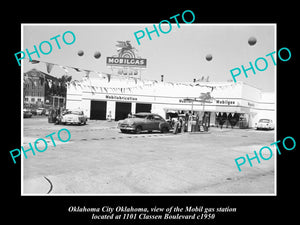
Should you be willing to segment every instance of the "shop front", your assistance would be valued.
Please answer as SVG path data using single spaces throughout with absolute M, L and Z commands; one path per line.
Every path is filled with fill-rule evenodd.
M 124 102 L 116 102 L 115 119 L 117 121 L 127 118 L 130 113 L 131 113 L 132 103 Z
M 221 107 L 217 105 L 212 103 L 213 104 L 208 105 L 203 109 L 203 105 L 193 106 L 194 110 L 183 108 L 165 108 L 166 115 L 166 119 L 171 120 L 181 115 L 187 115 L 186 117 L 190 120 L 200 126 L 195 129 L 200 131 L 202 125 L 205 127 L 218 127 L 222 128 L 224 127 L 229 128 L 227 127 L 236 128 L 248 128 L 251 116 L 249 109 L 241 107 Z
M 80 108 L 84 113 L 88 117 L 92 120 L 104 120 L 108 118 L 118 121 L 127 117 L 129 113 L 148 112 L 156 113 L 165 118 L 170 119 L 170 112 L 187 115 L 192 118 L 197 118 L 196 124 L 206 124 L 206 126 L 231 127 L 247 128 L 254 126 L 255 122 L 263 116 L 273 117 L 269 119 L 275 120 L 275 100 L 269 97 L 267 101 L 261 102 L 263 93 L 259 90 L 244 83 L 240 82 L 235 83 L 229 82 L 176 83 L 139 80 L 132 78 L 123 78 L 111 76 L 107 80 L 103 77 L 86 78 L 81 81 L 73 82 L 69 82 L 67 90 L 67 108 Z M 202 100 L 204 95 L 209 96 L 209 99 Z
M 90 111 L 90 119 L 93 120 L 104 120 L 106 119 L 106 115 L 107 101 L 91 100 Z

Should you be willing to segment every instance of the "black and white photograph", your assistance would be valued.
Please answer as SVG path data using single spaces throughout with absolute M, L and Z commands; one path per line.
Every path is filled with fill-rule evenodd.
M 296 219 L 298 206 L 291 203 L 298 198 L 297 173 L 299 169 L 297 143 L 298 126 L 297 77 L 298 45 L 295 6 L 286 2 L 267 4 L 255 2 L 201 2 L 188 6 L 173 2 L 169 4 L 147 2 L 124 2 L 70 2 L 48 3 L 24 2 L 12 7 L 6 7 L 8 12 L 2 15 L 3 29 L 2 102 L 2 131 L 4 177 L 1 184 L 5 191 L 1 192 L 7 196 L 3 202 L 3 220 L 11 223 L 118 224 L 232 224 L 238 223 L 267 224 L 281 220 L 292 224 Z
M 276 194 L 276 155 L 270 145 L 275 142 L 276 116 L 275 62 L 276 50 L 276 24 L 180 24 L 163 22 L 158 25 L 140 24 L 22 24 L 23 52 L 17 55 L 22 66 L 23 84 L 22 106 L 23 114 L 23 147 L 25 151 L 22 157 L 22 194 L 27 195 L 154 195 L 272 195 Z

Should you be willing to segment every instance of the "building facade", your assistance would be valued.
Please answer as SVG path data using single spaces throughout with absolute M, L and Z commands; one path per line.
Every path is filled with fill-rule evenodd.
M 110 117 L 117 121 L 126 118 L 128 113 L 147 112 L 157 113 L 165 118 L 168 118 L 168 112 L 175 112 L 195 114 L 202 118 L 205 112 L 208 113 L 211 127 L 217 125 L 222 118 L 241 120 L 242 117 L 246 122 L 248 127 L 254 127 L 258 120 L 262 118 L 267 118 L 275 121 L 276 117 L 275 108 L 275 93 L 263 93 L 258 89 L 242 82 L 194 82 L 178 83 L 143 80 L 121 76 L 115 76 L 108 74 L 97 74 L 100 76 L 94 77 L 84 77 L 83 80 L 70 82 L 67 86 L 67 96 L 66 105 L 67 109 L 79 109 L 83 110 L 85 115 L 93 120 L 104 120 Z M 205 102 L 198 99 L 204 93 L 209 93 L 211 99 Z
M 60 94 L 56 93 L 60 87 L 60 84 L 58 78 L 52 76 L 35 69 L 32 69 L 24 73 L 23 88 L 23 102 L 25 106 L 30 107 L 32 106 L 43 107 L 46 105 L 53 106 L 57 106 L 63 107 L 65 104 L 65 97 Z

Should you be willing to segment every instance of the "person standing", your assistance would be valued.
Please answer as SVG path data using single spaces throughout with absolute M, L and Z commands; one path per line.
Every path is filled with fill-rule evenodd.
M 110 110 L 109 113 L 107 117 L 107 119 L 110 123 L 112 121 L 112 117 L 111 112 Z
M 204 119 L 203 117 L 204 123 L 204 130 L 207 131 L 208 131 L 208 123 L 209 117 L 208 112 L 205 112 L 204 115 Z
M 58 118 L 59 114 L 58 113 L 58 109 L 56 108 L 55 107 L 53 116 L 54 120 L 54 123 L 55 125 L 58 124 Z
M 179 120 L 178 122 L 177 120 L 174 125 L 173 134 L 177 134 L 179 130 L 180 124 Z
M 224 116 L 221 116 L 219 120 L 220 128 L 222 129 L 223 126 L 226 120 Z

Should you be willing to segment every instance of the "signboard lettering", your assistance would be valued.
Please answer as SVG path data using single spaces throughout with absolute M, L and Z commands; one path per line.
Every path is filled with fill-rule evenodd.
M 137 67 L 141 67 L 145 68 L 147 60 L 146 59 L 138 58 L 132 58 L 114 57 L 107 57 L 107 61 L 106 62 L 108 66 L 128 66 Z

